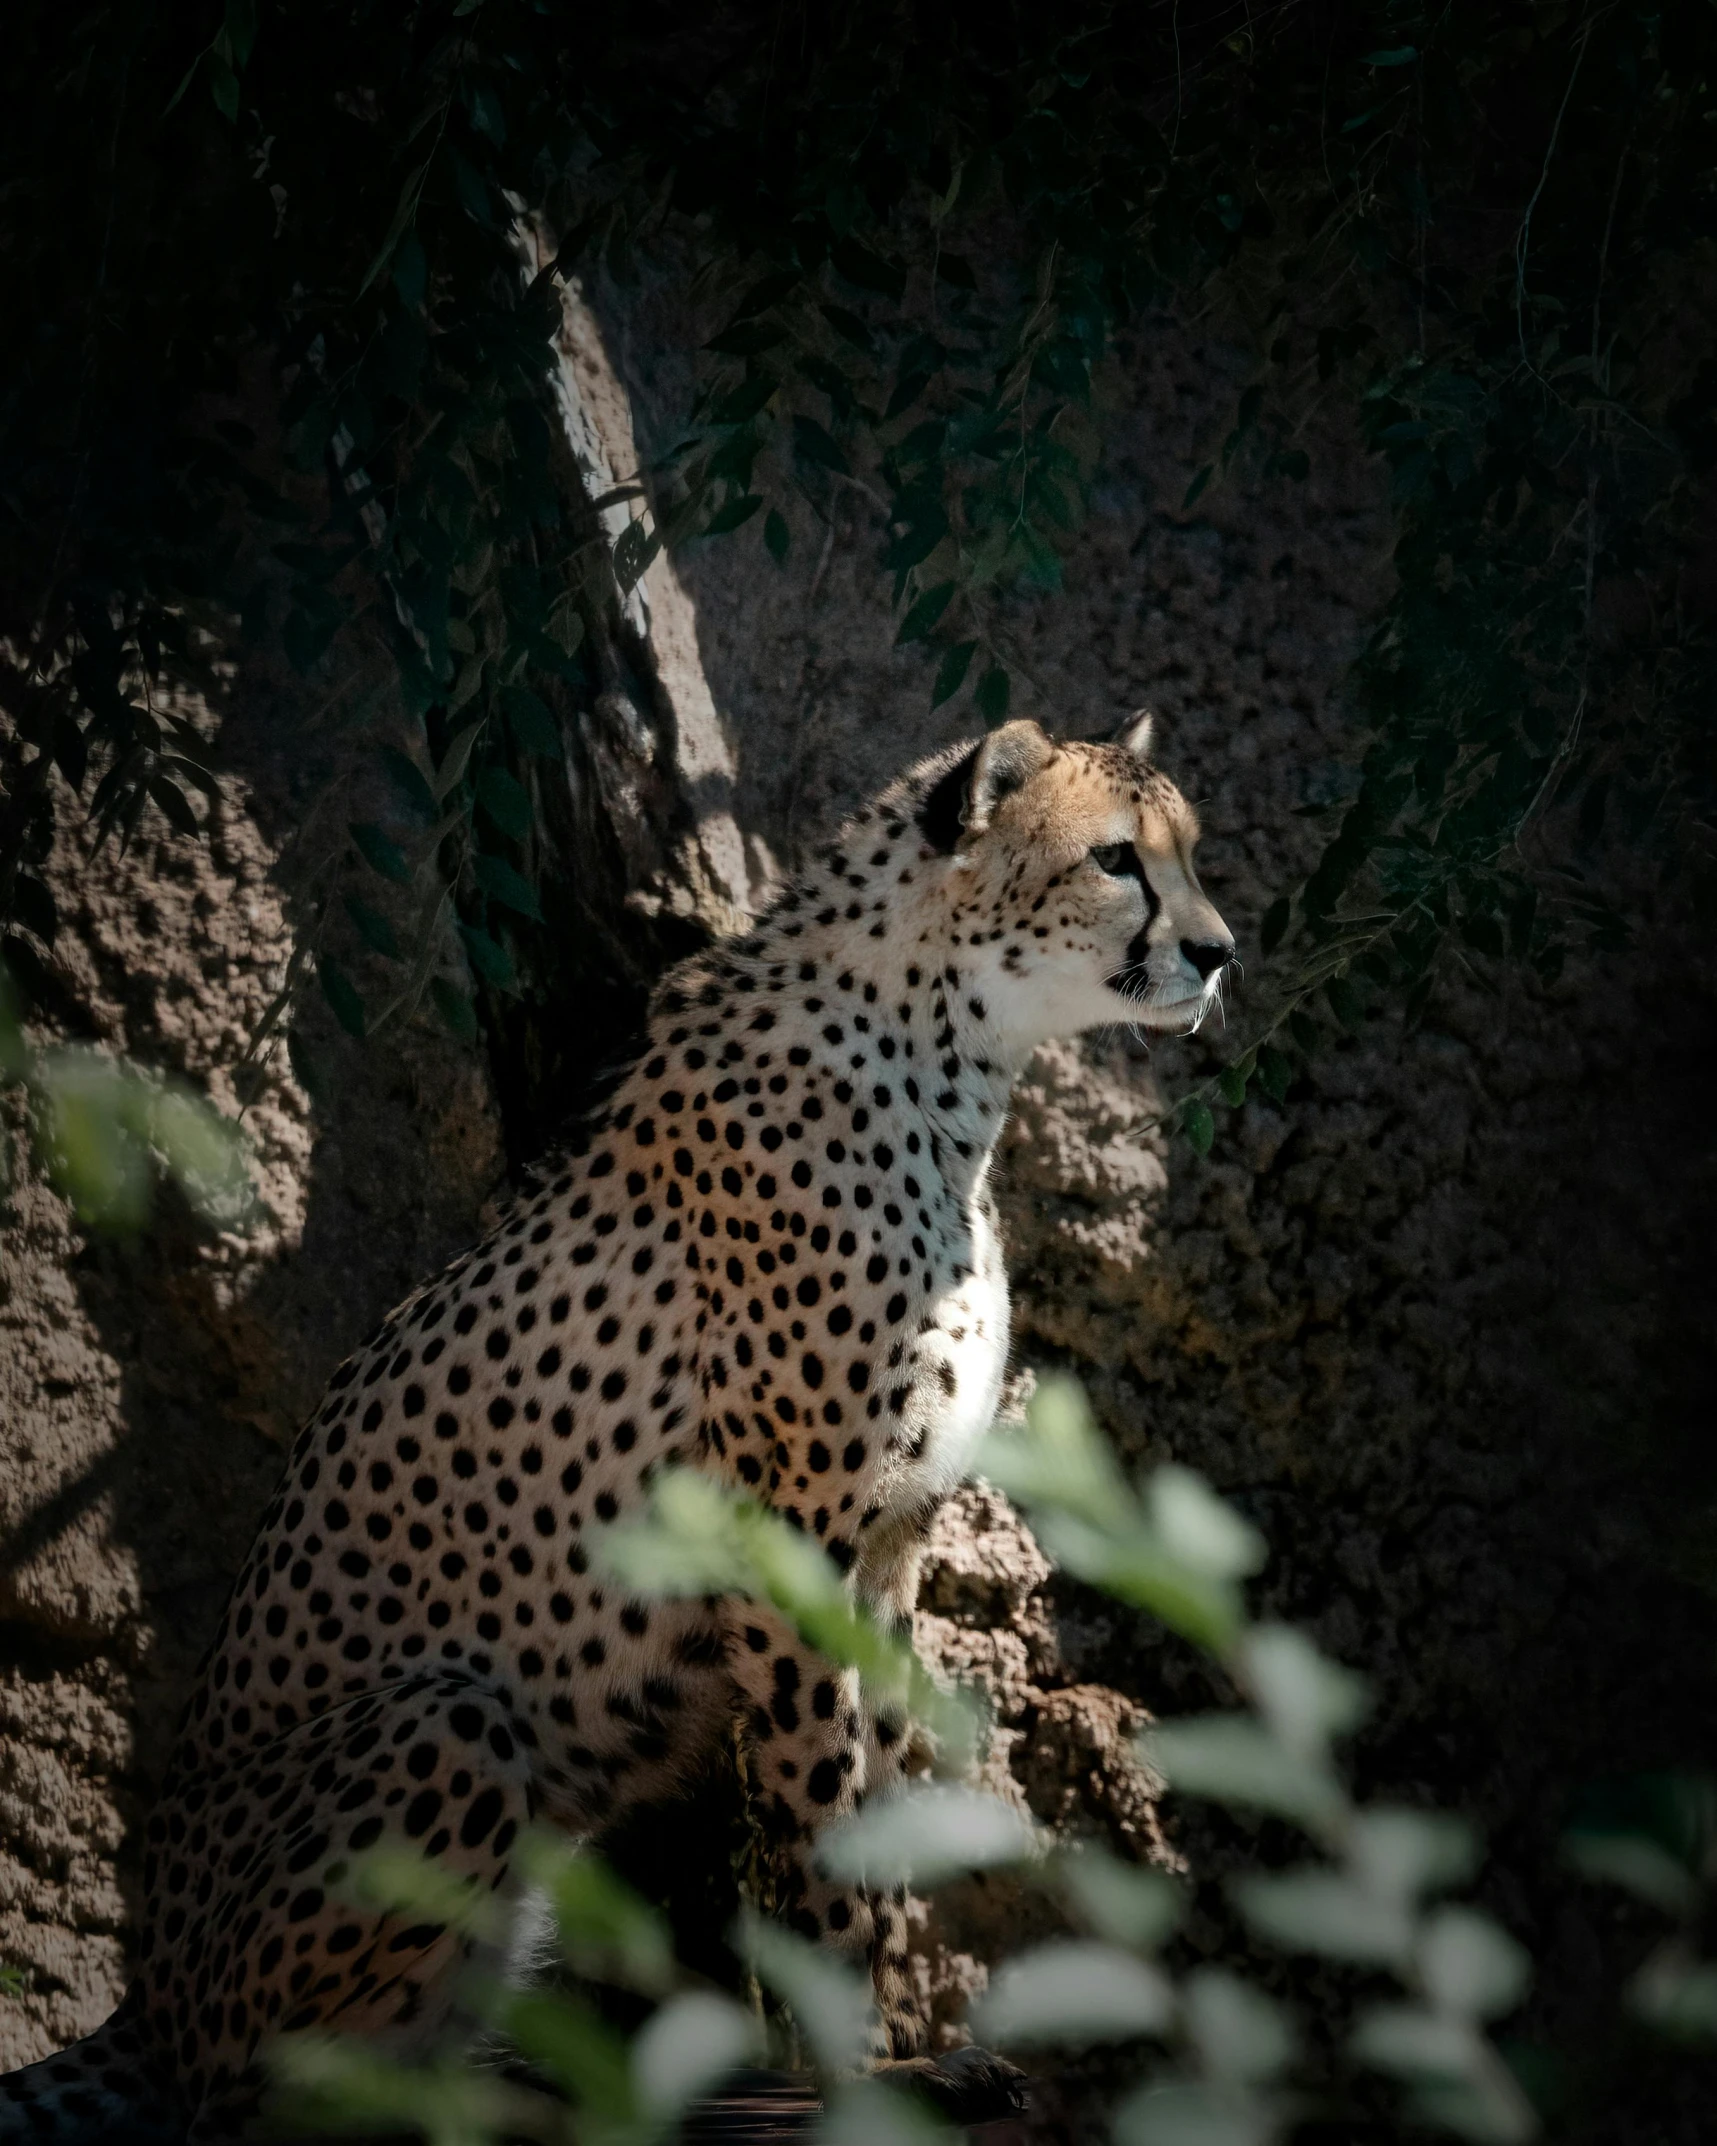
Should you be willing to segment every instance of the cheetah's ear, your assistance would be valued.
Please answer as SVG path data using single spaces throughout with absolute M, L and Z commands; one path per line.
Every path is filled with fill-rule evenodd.
M 1142 760 L 1148 759 L 1153 735 L 1155 720 L 1154 712 L 1148 708 L 1141 708 L 1123 720 L 1112 733 L 1111 740 Z
M 1056 750 L 1052 740 L 1034 720 L 1017 719 L 1001 726 L 981 743 L 976 752 L 963 819 L 968 832 L 979 832 L 988 826 L 998 805 L 1048 765 Z
M 921 831 L 934 848 L 947 855 L 956 849 L 963 834 L 981 832 L 989 823 L 998 804 L 1043 768 L 1054 755 L 1054 745 L 1038 724 L 1028 719 L 1016 719 L 980 741 L 947 768 L 924 795 L 916 817 Z

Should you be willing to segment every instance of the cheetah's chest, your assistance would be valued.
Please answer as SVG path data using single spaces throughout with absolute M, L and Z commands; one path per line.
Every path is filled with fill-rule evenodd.
M 976 1447 L 994 1420 L 1007 1360 L 1009 1341 L 1009 1299 L 1004 1263 L 992 1212 L 985 1201 L 978 1201 L 968 1217 L 972 1253 L 971 1272 L 933 1297 L 927 1306 L 928 1324 L 920 1343 L 923 1371 L 934 1384 L 935 1404 L 929 1414 L 927 1435 L 908 1475 L 912 1491 L 938 1497 L 950 1492 L 968 1473 Z

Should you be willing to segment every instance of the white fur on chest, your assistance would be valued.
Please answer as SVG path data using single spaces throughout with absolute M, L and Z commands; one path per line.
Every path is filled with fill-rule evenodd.
M 938 1382 L 925 1445 L 908 1473 L 913 1489 L 944 1496 L 964 1479 L 978 1444 L 994 1420 L 1006 1367 L 1009 1343 L 1009 1296 L 1001 1247 L 985 1203 L 974 1199 L 969 1219 L 973 1251 L 972 1272 L 959 1284 L 930 1301 L 925 1310 L 935 1323 L 920 1340 L 921 1373 Z M 944 1364 L 953 1376 L 953 1391 L 942 1393 L 937 1369 Z

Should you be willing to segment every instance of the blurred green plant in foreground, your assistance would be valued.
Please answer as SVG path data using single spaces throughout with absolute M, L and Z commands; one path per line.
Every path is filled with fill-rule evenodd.
M 115 1235 L 137 1231 L 148 1219 L 158 1179 L 168 1178 L 203 1219 L 221 1229 L 243 1229 L 255 1215 L 256 1197 L 240 1130 L 189 1088 L 87 1046 L 34 1047 L 28 1039 L 4 969 L 0 967 L 0 1091 L 19 1088 L 26 1099 L 29 1144 L 37 1167 L 85 1226 Z M 11 1182 L 10 1140 L 0 1131 L 0 1192 Z
M 1406 2122 L 1500 2146 L 1538 2134 L 1537 2111 L 1488 2031 L 1525 1996 L 1531 1965 L 1522 1948 L 1481 1910 L 1445 1897 L 1475 1876 L 1480 1846 L 1468 1824 L 1444 1812 L 1356 1801 L 1333 1749 L 1365 1714 L 1365 1686 L 1292 1627 L 1248 1617 L 1242 1583 L 1264 1563 L 1264 1541 L 1198 1477 L 1171 1464 L 1137 1487 L 1123 1475 L 1071 1381 L 1042 1386 L 1022 1423 L 997 1427 L 980 1453 L 979 1470 L 1025 1509 L 1046 1551 L 1073 1575 L 1160 1620 L 1208 1652 L 1234 1684 L 1240 1705 L 1149 1729 L 1139 1754 L 1174 1792 L 1288 1822 L 1313 1851 L 1297 1866 L 1239 1876 L 1228 1891 L 1251 1935 L 1285 1951 L 1364 1970 L 1350 2017 L 1335 2019 L 1320 1981 L 1320 2043 L 1335 2039 L 1337 2070 L 1308 2051 L 1292 2006 L 1226 1966 L 1175 1967 L 1163 1956 L 1185 1904 L 1174 1879 L 1091 1846 L 1064 1847 L 1003 1801 L 944 1779 L 867 1806 L 826 1840 L 821 1859 L 833 1877 L 925 1889 L 969 1872 L 1010 1868 L 1057 1900 L 1070 1932 L 1004 1962 L 970 2013 L 975 2038 L 1019 2057 L 1113 2043 L 1156 2047 L 1111 2117 L 1118 2146 L 1272 2146 L 1365 2073 L 1397 2083 Z M 574 1986 L 511 1987 L 492 1969 L 471 1968 L 466 2001 L 492 2035 L 487 2064 L 453 2056 L 413 2068 L 351 2041 L 301 2035 L 276 2045 L 275 2064 L 292 2120 L 348 2130 L 416 2129 L 438 2146 L 522 2138 L 635 2146 L 671 2139 L 694 2104 L 784 2039 L 758 2015 L 677 1968 L 664 1921 L 587 1850 L 541 1836 L 528 1847 L 526 1877 L 548 1900 L 564 1963 L 578 1983 L 611 1985 L 655 2005 L 630 2041 Z M 771 1603 L 830 1658 L 855 1668 L 878 1701 L 910 1702 L 942 1737 L 944 1766 L 968 1757 L 977 1721 L 969 1698 L 939 1691 L 902 1641 L 866 1612 L 822 1550 L 775 1516 L 683 1471 L 660 1479 L 648 1518 L 614 1530 L 605 1563 L 612 1578 L 639 1593 L 739 1594 Z M 948 2134 L 931 2109 L 861 2068 L 871 2039 L 871 1994 L 856 1970 L 748 1910 L 732 1939 L 763 1989 L 787 2008 L 825 2095 L 820 2140 L 908 2146 Z M 1709 1790 L 1678 1832 L 1612 1820 L 1569 1836 L 1575 1864 L 1673 1914 L 1677 1928 L 1631 1986 L 1634 2011 L 1680 2037 L 1717 2037 L 1717 1968 L 1696 1958 L 1691 1934 L 1712 1858 Z M 495 1959 L 506 1939 L 497 1902 L 406 1851 L 380 1848 L 355 1869 L 352 1884 L 371 1907 L 405 1906 L 461 1929 Z M 493 2067 L 496 2043 L 525 2060 L 506 2074 Z

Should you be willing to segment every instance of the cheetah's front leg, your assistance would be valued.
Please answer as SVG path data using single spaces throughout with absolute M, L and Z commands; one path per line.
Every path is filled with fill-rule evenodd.
M 861 1699 L 856 1672 L 839 1669 L 803 1642 L 774 1611 L 750 1602 L 732 1605 L 731 1661 L 748 1710 L 764 1831 L 784 1862 L 782 1917 L 800 1931 L 868 1964 L 888 2055 L 898 2058 L 917 2057 L 925 2048 L 928 2028 L 910 1981 L 903 1893 L 831 1881 L 815 1867 L 815 1844 L 825 1828 L 852 1814 L 874 1782 L 868 1772 L 878 1735 Z

